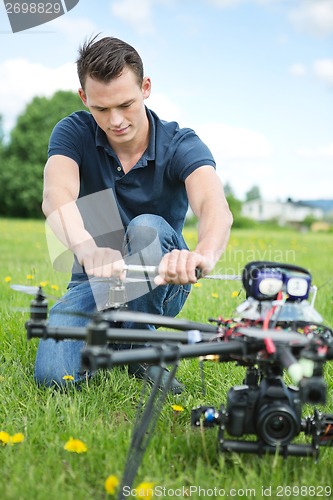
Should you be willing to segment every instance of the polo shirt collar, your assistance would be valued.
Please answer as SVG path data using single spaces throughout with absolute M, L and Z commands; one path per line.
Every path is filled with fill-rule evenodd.
M 150 135 L 148 147 L 145 154 L 144 155 L 147 161 L 151 160 L 155 160 L 156 155 L 156 151 L 155 147 L 156 143 L 156 128 L 155 121 L 150 110 L 146 107 L 146 111 L 150 126 Z
M 148 161 L 151 160 L 155 160 L 156 152 L 155 148 L 156 132 L 156 128 L 154 119 L 150 110 L 146 106 L 146 111 L 150 126 L 150 135 L 148 147 L 146 151 L 143 156 L 144 159 Z M 107 139 L 105 132 L 96 124 L 95 141 L 96 147 L 98 146 L 102 147 L 110 152 L 112 149 Z
M 107 140 L 105 132 L 96 124 L 95 140 L 96 146 L 100 146 L 107 149 L 110 149 L 110 145 Z

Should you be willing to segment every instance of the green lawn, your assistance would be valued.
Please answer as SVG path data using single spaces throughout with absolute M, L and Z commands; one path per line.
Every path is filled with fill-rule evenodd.
M 24 442 L 0 446 L 0 498 L 18 500 L 86 500 L 107 498 L 103 482 L 112 473 L 121 479 L 142 386 L 141 382 L 127 376 L 124 370 L 117 368 L 109 372 L 101 372 L 79 392 L 70 388 L 66 394 L 36 387 L 32 379 L 37 340 L 27 341 L 24 324 L 28 316 L 22 309 L 29 307 L 31 297 L 14 291 L 10 287 L 11 283 L 39 285 L 42 281 L 47 292 L 60 297 L 66 287 L 67 275 L 53 272 L 45 243 L 44 222 L 0 219 L 0 318 L 0 390 L 0 431 L 13 436 L 18 433 L 24 434 Z M 221 498 L 225 496 L 240 498 L 299 498 L 330 497 L 329 488 L 333 486 L 331 466 L 333 457 L 333 448 L 322 448 L 318 465 L 308 458 L 291 457 L 285 460 L 277 456 L 261 458 L 251 455 L 222 456 L 217 449 L 217 428 L 203 432 L 191 430 L 190 421 L 191 409 L 200 404 L 213 404 L 218 406 L 225 401 L 227 391 L 234 385 L 242 382 L 244 370 L 231 364 L 205 363 L 206 396 L 202 396 L 201 377 L 197 360 L 182 360 L 177 377 L 185 383 L 187 390 L 180 396 L 168 397 L 134 484 L 154 482 L 156 498 Z M 284 261 L 308 268 L 313 276 L 313 283 L 319 287 L 316 307 L 329 325 L 333 326 L 333 234 L 302 234 L 290 231 L 234 230 L 226 253 L 214 271 L 221 273 L 240 273 L 246 262 L 253 260 L 267 260 Z M 239 282 L 202 280 L 193 290 L 181 316 L 188 319 L 206 322 L 211 317 L 231 317 L 237 304 L 245 299 Z M 85 453 L 70 453 L 63 448 L 70 437 L 82 440 L 88 449 Z M 332 411 L 333 368 L 327 363 L 328 401 L 325 411 Z M 187 230 L 189 244 L 195 245 L 195 234 Z M 185 410 L 177 413 L 171 408 L 175 403 Z M 306 414 L 312 414 L 313 408 L 306 408 Z

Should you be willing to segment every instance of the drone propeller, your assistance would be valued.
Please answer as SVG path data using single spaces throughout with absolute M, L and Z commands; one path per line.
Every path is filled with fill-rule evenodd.
M 45 296 L 43 292 L 41 292 L 41 287 L 36 286 L 32 286 L 16 284 L 12 284 L 11 286 L 10 284 L 10 288 L 16 291 L 24 293 L 30 295 L 37 295 L 40 291 L 42 295 Z
M 108 311 L 101 314 L 101 315 L 105 321 L 114 322 L 131 322 L 143 324 L 149 324 L 157 326 L 161 326 L 167 328 L 172 328 L 185 331 L 192 330 L 199 330 L 203 332 L 213 333 L 217 333 L 217 328 L 213 325 L 190 321 L 171 317 L 133 311 L 123 310 L 115 310 L 113 311 Z
M 30 295 L 37 296 L 44 299 L 48 298 L 59 301 L 59 297 L 44 293 L 44 292 L 41 286 L 22 285 L 18 284 L 12 284 L 11 283 L 10 288 L 16 291 Z
M 274 342 L 281 344 L 290 344 L 303 346 L 309 343 L 309 339 L 304 335 L 300 333 L 292 331 L 288 331 L 272 329 L 268 329 L 264 330 L 253 327 L 239 327 L 236 331 L 244 335 L 244 336 L 254 338 L 260 340 L 270 339 Z

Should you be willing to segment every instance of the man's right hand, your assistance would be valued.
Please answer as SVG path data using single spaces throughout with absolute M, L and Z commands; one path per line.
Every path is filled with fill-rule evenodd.
M 98 247 L 92 238 L 91 240 L 87 240 L 74 247 L 73 250 L 80 264 L 88 275 L 102 278 L 117 277 L 124 279 L 125 275 L 124 266 L 125 268 L 125 263 L 120 252 L 106 247 Z

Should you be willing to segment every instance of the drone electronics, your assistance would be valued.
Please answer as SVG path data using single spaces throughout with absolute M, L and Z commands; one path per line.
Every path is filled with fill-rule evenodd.
M 242 276 L 242 280 L 244 288 L 248 297 L 263 301 L 276 299 L 279 292 L 285 292 L 288 296 L 288 301 L 298 301 L 308 299 L 311 285 L 311 275 L 306 269 L 290 264 L 281 264 L 273 262 L 259 261 L 248 263 L 244 268 Z
M 323 374 L 324 363 L 333 359 L 333 330 L 326 325 L 314 307 L 316 289 L 311 282 L 311 274 L 304 268 L 289 264 L 256 261 L 246 264 L 241 277 L 246 296 L 245 301 L 237 307 L 235 317 L 210 319 L 208 324 L 129 311 L 118 304 L 94 315 L 85 328 L 52 327 L 47 325 L 47 301 L 40 289 L 31 305 L 31 315 L 26 324 L 28 338 L 85 339 L 87 344 L 81 355 L 82 369 L 91 372 L 100 369 L 110 369 L 114 366 L 135 363 L 160 365 L 160 381 L 165 365 L 173 367 L 162 390 L 158 380 L 153 384 L 149 398 L 135 426 L 122 483 L 131 486 L 180 360 L 186 358 L 212 359 L 224 363 L 231 362 L 244 367 L 245 375 L 241 384 L 233 387 L 228 391 L 226 403 L 217 408 L 211 405 L 203 405 L 192 410 L 191 424 L 195 428 L 218 427 L 218 444 L 221 452 L 253 453 L 259 456 L 274 454 L 311 457 L 316 461 L 319 456 L 319 448 L 333 443 L 333 414 L 319 412 L 316 406 L 327 404 L 327 386 Z M 150 332 L 145 329 L 127 330 L 120 327 L 125 320 L 179 330 Z M 148 346 L 143 348 L 114 350 L 107 344 L 144 342 Z M 314 405 L 314 415 L 305 417 L 302 413 L 304 404 Z M 309 439 L 300 441 L 301 433 Z M 286 385 L 288 377 L 293 385 Z M 118 280 L 117 287 L 122 287 Z

